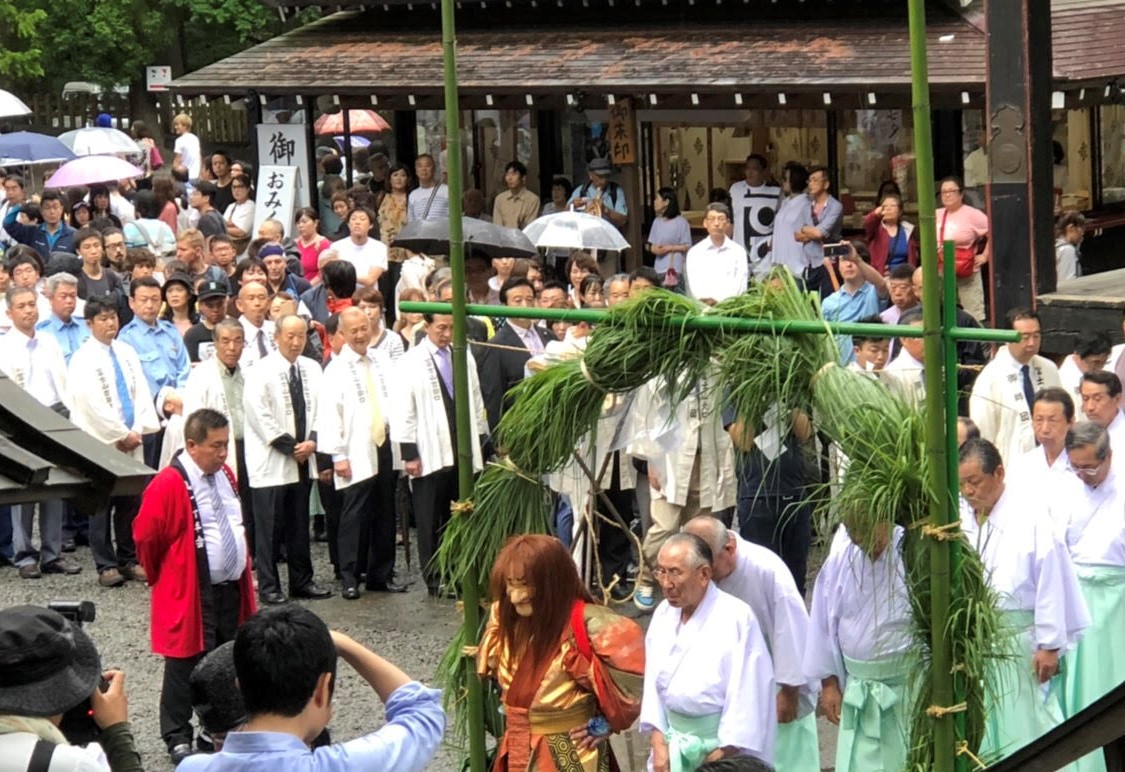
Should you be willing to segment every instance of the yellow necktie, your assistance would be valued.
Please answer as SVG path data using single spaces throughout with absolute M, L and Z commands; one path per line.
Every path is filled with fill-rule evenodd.
M 369 403 L 371 407 L 371 438 L 377 448 L 385 442 L 385 428 L 384 421 L 381 411 L 377 387 L 372 374 L 373 363 L 369 360 L 364 360 L 363 366 Z

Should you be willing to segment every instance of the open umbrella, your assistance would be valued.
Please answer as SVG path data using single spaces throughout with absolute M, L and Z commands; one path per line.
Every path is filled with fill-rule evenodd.
M 59 140 L 73 151 L 76 156 L 102 155 L 121 155 L 139 156 L 141 152 L 135 141 L 127 134 L 119 130 L 109 127 L 87 127 L 66 132 L 60 135 Z
M 364 137 L 352 134 L 351 139 L 351 147 L 354 149 L 369 147 L 372 141 Z M 342 152 L 345 145 L 345 136 L 335 136 L 334 140 Z
M 534 245 L 519 229 L 508 228 L 474 218 L 464 217 L 462 223 L 465 247 L 468 252 L 492 257 L 530 257 L 538 254 Z M 449 219 L 444 217 L 411 222 L 406 225 L 394 239 L 393 246 L 405 248 L 414 252 L 429 254 L 449 254 Z
M 628 242 L 612 223 L 602 218 L 576 211 L 564 211 L 543 216 L 528 224 L 522 231 L 538 248 L 577 249 L 592 249 L 614 251 L 620 251 L 630 247 Z
M 93 155 L 78 158 L 63 165 L 46 181 L 45 186 L 53 188 L 64 188 L 115 181 L 143 176 L 144 172 L 126 161 L 111 155 Z
M 377 133 L 391 130 L 391 126 L 375 111 L 368 109 L 363 110 L 353 109 L 349 111 L 349 128 L 351 133 Z M 314 124 L 315 134 L 320 135 L 344 134 L 343 110 L 336 113 L 322 115 Z
M 54 137 L 31 132 L 19 131 L 0 135 L 0 165 L 49 163 L 53 162 L 60 163 L 74 159 L 75 155 L 69 148 Z
M 0 118 L 19 117 L 29 115 L 32 111 L 23 101 L 10 92 L 0 89 Z

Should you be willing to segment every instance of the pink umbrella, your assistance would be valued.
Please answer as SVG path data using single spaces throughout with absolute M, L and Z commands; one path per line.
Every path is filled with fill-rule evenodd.
M 364 110 L 353 109 L 349 111 L 350 133 L 377 133 L 391 130 L 391 126 L 376 112 L 368 109 Z M 332 135 L 344 133 L 343 110 L 336 113 L 322 115 L 314 124 L 314 128 L 317 135 Z
M 100 155 L 80 157 L 61 166 L 44 184 L 52 188 L 64 188 L 142 177 L 145 172 L 128 162 L 114 156 Z

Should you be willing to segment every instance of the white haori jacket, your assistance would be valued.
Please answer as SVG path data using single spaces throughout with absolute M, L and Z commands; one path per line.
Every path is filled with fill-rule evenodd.
M 693 465 L 698 451 L 700 458 L 700 505 L 715 512 L 734 506 L 737 499 L 737 482 L 732 441 L 722 425 L 722 417 L 708 383 L 702 382 L 672 411 L 664 382 L 653 380 L 639 388 L 634 408 L 635 414 L 643 419 L 637 439 L 629 449 L 633 454 L 647 459 L 660 478 L 661 488 L 659 493 L 673 505 L 682 506 L 686 503 Z
M 0 338 L 0 370 L 43 405 L 50 407 L 60 400 L 69 409 L 70 397 L 67 388 L 67 367 L 61 347 L 53 336 L 46 332 L 36 332 L 33 340 L 16 328 L 12 328 Z
M 389 423 L 390 404 L 381 382 L 379 371 L 390 367 L 390 361 L 385 355 L 368 353 L 363 355 L 358 354 L 349 346 L 344 346 L 339 355 L 334 356 L 325 369 L 318 406 L 317 427 L 318 451 L 332 456 L 334 463 L 345 460 L 350 463 L 352 477 L 345 479 L 334 473 L 334 488 L 340 490 L 374 477 L 382 471 L 378 466 L 378 449 L 372 438 L 372 400 L 376 404 L 383 421 L 385 436 L 389 438 Z M 366 369 L 370 368 L 370 380 L 375 389 L 375 393 L 369 393 Z
M 67 375 L 71 420 L 74 424 L 110 447 L 133 431 L 143 435 L 158 432 L 161 426 L 146 379 L 135 351 L 128 344 L 115 340 L 110 343 L 122 370 L 126 385 L 133 402 L 134 418 L 131 425 L 126 425 L 121 402 L 118 395 L 115 371 L 110 355 L 110 348 L 91 336 L 72 355 Z M 130 454 L 134 459 L 143 462 L 143 445 L 138 445 Z
M 1084 483 L 1066 531 L 1066 542 L 1075 565 L 1125 567 L 1125 478 L 1114 468 L 1100 486 L 1095 488 Z
M 190 372 L 182 395 L 184 420 L 199 409 L 207 408 L 215 410 L 225 416 L 229 423 L 233 421 L 232 415 L 223 385 L 220 368 L 225 367 L 216 357 L 199 362 Z M 233 425 L 229 431 L 227 464 L 237 480 L 238 470 L 235 432 Z M 183 447 L 184 441 L 181 431 L 179 447 Z
M 1031 419 L 1031 408 L 1024 396 L 1020 363 L 1014 359 L 1006 346 L 1001 346 L 993 360 L 986 365 L 974 383 L 969 404 L 970 416 L 980 430 L 981 436 L 995 444 L 1006 464 L 1036 446 Z M 1029 375 L 1033 392 L 1037 392 L 1044 388 L 1062 386 L 1055 363 L 1041 356 L 1034 356 L 1029 362 Z
M 745 603 L 723 592 L 712 583 L 691 617 L 685 622 L 681 622 L 681 610 L 662 601 L 653 614 L 645 640 L 646 666 L 639 728 L 644 733 L 668 731 L 667 710 L 691 716 L 721 715 L 718 732 L 720 747 L 731 746 L 772 764 L 776 727 L 776 687 L 770 655 L 758 621 Z
M 455 466 L 456 449 L 452 445 L 452 438 L 441 391 L 443 387 L 433 358 L 435 347 L 426 337 L 400 358 L 396 365 L 396 372 L 390 383 L 391 405 L 390 417 L 391 434 L 399 444 L 412 443 L 416 445 L 422 465 L 421 475 L 426 476 L 443 468 Z M 475 362 L 471 352 L 466 351 L 467 361 L 474 472 L 478 472 L 484 467 L 478 437 L 488 433 L 488 425 Z
M 284 455 L 269 444 L 285 434 L 292 436 L 298 443 L 309 440 L 316 428 L 317 402 L 322 374 L 318 363 L 299 355 L 295 363 L 291 363 L 275 350 L 244 371 L 244 409 L 245 423 L 244 440 L 248 479 L 251 488 L 272 487 L 297 483 L 300 479 L 297 461 L 292 456 Z M 288 383 L 291 364 L 296 364 L 299 370 L 306 409 L 306 431 L 304 436 L 297 437 L 295 415 Z M 314 453 L 306 462 L 310 476 L 315 477 L 317 471 Z

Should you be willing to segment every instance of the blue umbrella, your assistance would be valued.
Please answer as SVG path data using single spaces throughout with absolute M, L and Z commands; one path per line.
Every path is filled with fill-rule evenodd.
M 0 135 L 0 165 L 11 164 L 32 164 L 70 161 L 77 157 L 74 153 L 55 137 L 31 132 L 20 131 Z
M 351 137 L 351 147 L 354 149 L 367 147 L 371 144 L 371 140 L 353 134 Z M 337 136 L 333 138 L 341 151 L 344 149 L 345 141 L 345 136 Z

